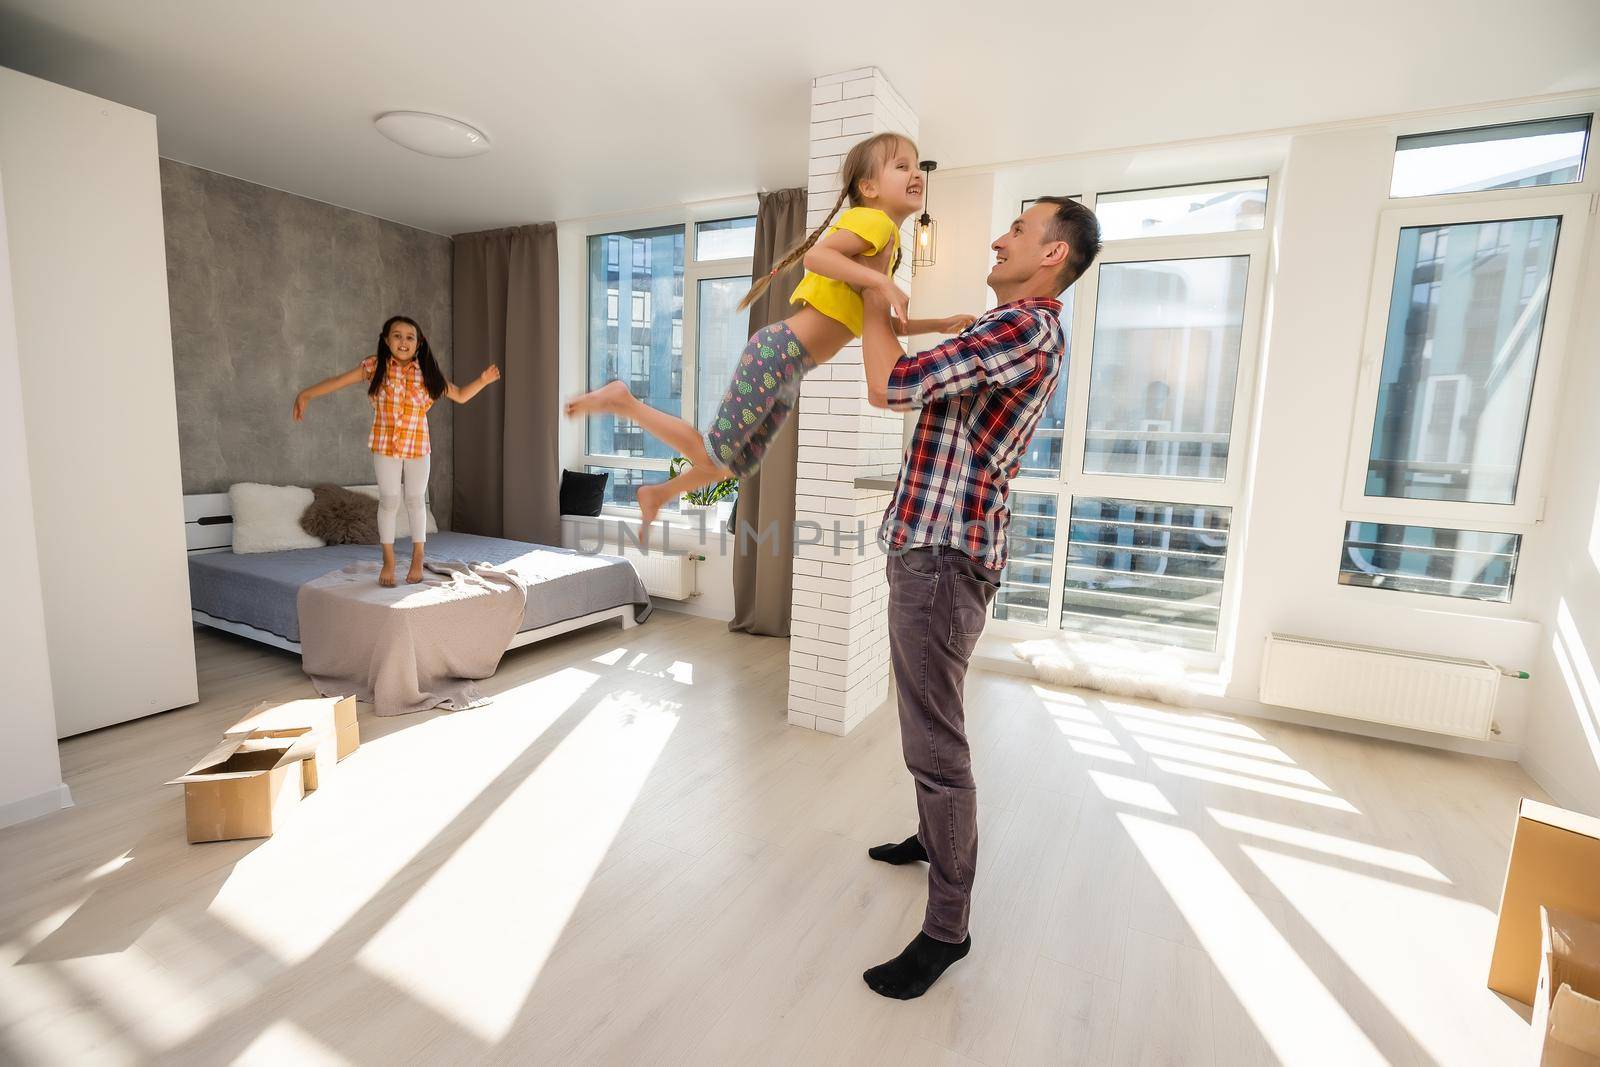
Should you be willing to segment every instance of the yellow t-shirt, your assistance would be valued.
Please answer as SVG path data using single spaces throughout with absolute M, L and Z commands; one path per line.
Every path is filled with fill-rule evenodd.
M 863 320 L 863 303 L 860 294 L 847 283 L 807 272 L 791 295 L 790 302 L 807 304 L 844 325 L 856 336 L 861 336 Z M 899 246 L 900 232 L 888 215 L 877 208 L 853 207 L 843 212 L 828 233 L 843 229 L 862 237 L 870 246 L 862 255 L 869 257 L 877 255 L 887 246 L 891 263 Z

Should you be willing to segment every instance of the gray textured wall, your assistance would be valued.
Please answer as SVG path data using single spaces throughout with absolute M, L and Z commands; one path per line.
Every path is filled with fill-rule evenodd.
M 164 159 L 160 163 L 184 493 L 219 492 L 238 481 L 307 485 L 322 482 L 353 484 L 374 482 L 368 439 L 372 412 L 360 385 L 313 401 L 302 424 L 290 419 L 291 404 L 298 389 L 350 368 L 373 351 L 378 332 L 387 316 L 404 313 L 419 321 L 448 378 L 452 368 L 452 264 L 450 239 Z M 430 504 L 442 527 L 449 527 L 452 482 L 451 403 L 441 398 L 429 416 L 433 455 Z

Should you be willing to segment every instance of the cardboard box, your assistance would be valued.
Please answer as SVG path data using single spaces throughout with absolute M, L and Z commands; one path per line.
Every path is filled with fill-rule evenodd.
M 330 766 L 333 761 L 342 760 L 356 750 L 360 743 L 356 701 L 353 696 L 335 698 L 308 698 L 275 705 L 269 702 L 260 704 L 226 732 L 228 736 L 283 734 L 307 728 L 326 731 L 334 741 L 336 750 L 332 761 L 323 759 L 322 767 Z
M 167 784 L 183 784 L 185 791 L 187 834 L 189 843 L 270 837 L 297 805 L 304 794 L 304 766 L 315 753 L 311 738 L 236 737 L 225 740 L 187 773 Z
M 1600 1067 L 1600 923 L 1541 907 L 1542 946 L 1540 975 L 1534 1004 L 1533 1027 L 1535 1054 L 1532 1062 L 1539 1067 Z
M 1491 989 L 1529 1005 L 1534 1001 L 1541 959 L 1540 906 L 1561 910 L 1585 919 L 1600 920 L 1600 819 L 1526 799 L 1521 800 L 1499 913 L 1498 928 L 1487 982 Z

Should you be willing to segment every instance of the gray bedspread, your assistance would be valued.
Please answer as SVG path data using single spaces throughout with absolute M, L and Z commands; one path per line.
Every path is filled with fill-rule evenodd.
M 583 554 L 567 549 L 454 532 L 431 533 L 427 545 L 427 559 L 487 563 L 516 573 L 529 587 L 521 632 L 623 605 L 634 604 L 636 620 L 643 621 L 651 611 L 649 596 L 633 566 L 621 557 Z M 192 608 L 222 620 L 246 624 L 298 643 L 301 636 L 296 602 L 300 586 L 351 563 L 378 559 L 377 546 L 347 545 L 269 553 L 238 555 L 228 552 L 193 554 L 188 557 Z M 396 546 L 403 565 L 409 554 L 409 541 Z

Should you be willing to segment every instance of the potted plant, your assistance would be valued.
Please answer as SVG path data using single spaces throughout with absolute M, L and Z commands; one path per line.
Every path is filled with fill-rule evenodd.
M 738 491 L 738 481 L 731 477 L 701 488 L 685 493 L 680 508 L 681 513 L 690 514 L 711 512 L 719 502 L 734 497 Z M 674 477 L 691 464 L 686 457 L 678 456 L 669 463 L 668 478 Z

